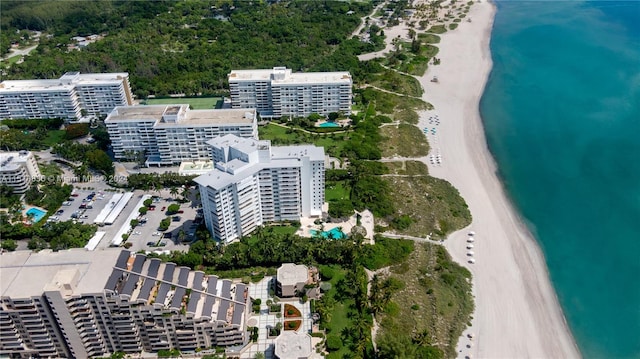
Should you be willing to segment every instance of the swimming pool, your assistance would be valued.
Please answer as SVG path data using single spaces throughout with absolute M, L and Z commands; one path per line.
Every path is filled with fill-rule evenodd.
M 31 214 L 33 217 L 33 223 L 37 223 L 39 221 L 45 216 L 47 212 L 37 208 L 34 207 L 27 210 L 26 215 L 29 217 Z
M 340 125 L 333 122 L 325 122 L 317 126 L 323 128 L 336 127 L 340 127 Z
M 325 231 L 321 232 L 317 230 L 310 230 L 311 235 L 314 236 L 318 236 L 318 234 L 322 236 L 323 238 L 328 239 L 342 239 L 347 238 L 347 235 L 341 231 L 338 227 L 337 227 L 327 231 Z

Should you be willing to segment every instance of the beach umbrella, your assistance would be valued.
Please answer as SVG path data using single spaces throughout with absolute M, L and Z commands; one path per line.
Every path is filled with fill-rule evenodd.
M 469 256 L 473 256 L 474 254 L 474 252 L 470 250 L 470 251 L 467 252 L 468 257 Z
M 472 258 L 467 261 L 471 264 L 474 264 L 475 263 L 475 259 Z
M 469 237 L 467 240 L 467 242 L 471 242 L 470 243 L 475 241 L 473 237 Z
M 470 243 L 467 245 L 467 249 L 471 249 L 474 248 L 474 245 Z
M 475 234 L 475 232 L 473 231 L 471 231 L 467 234 L 470 236 L 474 236 Z

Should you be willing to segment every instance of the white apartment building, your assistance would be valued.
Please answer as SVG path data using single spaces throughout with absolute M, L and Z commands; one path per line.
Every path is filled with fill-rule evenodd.
M 170 165 L 179 164 L 184 161 L 207 160 L 211 158 L 211 151 L 207 141 L 219 136 L 230 134 L 248 138 L 257 138 L 257 118 L 255 109 L 224 109 L 190 110 L 188 105 L 184 104 L 172 105 L 133 106 L 117 107 L 106 117 L 105 122 L 112 144 L 113 151 L 116 159 L 123 160 L 132 159 L 136 153 L 143 152 L 146 158 L 146 165 Z
M 266 118 L 276 118 L 284 116 L 305 117 L 315 113 L 322 115 L 327 115 L 332 112 L 341 112 L 346 115 L 351 115 L 352 87 L 352 78 L 349 72 L 292 73 L 291 69 L 283 67 L 275 67 L 271 69 L 245 70 L 233 70 L 228 76 L 232 104 L 232 108 L 254 108 L 258 110 L 260 116 Z
M 35 157 L 31 151 L 20 151 L 18 152 L 0 152 L 0 183 L 5 184 L 13 188 L 14 193 L 23 193 L 27 191 L 33 181 L 39 179 L 41 176 Z
M 0 119 L 30 119 L 63 118 L 70 121 L 79 120 L 84 114 L 101 116 L 106 115 L 116 106 L 129 106 L 133 104 L 133 98 L 129 81 L 128 73 L 102 73 L 81 74 L 77 72 L 68 72 L 58 79 L 28 80 L 8 80 L 0 83 Z
M 212 155 L 215 166 L 214 170 L 195 179 L 199 186 L 206 225 L 216 240 L 230 242 L 248 234 L 264 223 L 286 220 L 298 220 L 302 217 L 321 216 L 324 199 L 324 148 L 311 145 L 272 147 L 269 141 L 260 141 L 253 139 L 245 139 L 232 135 L 227 135 L 207 142 L 212 146 Z
M 175 349 L 186 352 L 218 346 L 245 346 L 248 342 L 247 325 L 250 303 L 247 286 L 170 263 L 163 263 L 159 259 L 116 249 L 97 251 L 74 249 L 60 252 L 43 251 L 39 252 L 19 251 L 4 254 L 0 267 L 0 273 L 3 279 L 0 283 L 0 356 L 16 358 L 82 358 L 104 357 L 117 352 L 129 354 Z

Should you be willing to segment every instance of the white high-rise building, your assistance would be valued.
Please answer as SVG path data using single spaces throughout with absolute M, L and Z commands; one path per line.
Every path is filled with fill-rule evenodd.
M 284 67 L 276 67 L 272 69 L 246 70 L 233 70 L 228 77 L 232 104 L 233 108 L 256 108 L 262 118 L 275 118 L 283 116 L 305 117 L 315 113 L 322 115 L 327 115 L 332 112 L 340 112 L 346 115 L 351 115 L 352 87 L 352 78 L 349 72 L 325 72 L 295 73 Z
M 0 83 L 0 119 L 32 119 L 63 118 L 70 121 L 78 120 L 84 115 L 107 115 L 115 106 L 129 106 L 133 104 L 133 98 L 129 82 L 128 73 L 101 73 L 81 74 L 77 72 L 68 72 L 58 79 L 30 80 L 8 80 Z
M 0 152 L 0 183 L 5 184 L 13 188 L 14 193 L 22 193 L 26 192 L 32 182 L 40 178 L 41 176 L 35 157 L 30 151 L 21 151 L 17 152 Z
M 110 137 L 115 158 L 121 160 L 134 158 L 136 153 L 143 152 L 147 160 L 147 165 L 174 165 L 184 161 L 205 160 L 210 159 L 211 151 L 207 141 L 219 136 L 230 134 L 248 138 L 257 138 L 257 118 L 255 109 L 228 109 L 190 110 L 188 105 L 164 105 L 116 107 L 104 120 Z
M 215 165 L 215 170 L 194 179 L 199 185 L 205 221 L 208 228 L 216 240 L 230 242 L 248 234 L 264 223 L 286 220 L 298 220 L 302 217 L 321 216 L 324 199 L 324 148 L 311 145 L 272 147 L 269 141 L 260 141 L 253 139 L 245 139 L 230 135 L 209 140 Z

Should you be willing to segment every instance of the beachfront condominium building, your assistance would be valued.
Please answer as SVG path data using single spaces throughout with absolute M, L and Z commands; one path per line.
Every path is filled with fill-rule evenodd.
M 245 139 L 232 135 L 227 135 L 210 141 L 214 166 L 213 170 L 194 179 L 199 186 L 206 225 L 216 240 L 230 242 L 248 234 L 264 223 L 286 220 L 298 220 L 302 217 L 321 216 L 324 200 L 324 148 L 308 145 L 272 147 L 269 141 L 260 141 L 253 139 Z
M 211 160 L 211 151 L 207 141 L 219 136 L 230 134 L 248 138 L 257 138 L 257 118 L 255 109 L 224 109 L 190 110 L 188 105 L 162 105 L 117 107 L 104 119 L 110 137 L 115 158 L 119 160 L 133 160 L 140 153 L 144 153 L 147 165 L 174 165 L 186 161 Z
M 258 110 L 260 116 L 266 118 L 278 118 L 283 116 L 306 117 L 314 113 L 324 115 L 334 112 L 340 112 L 346 115 L 351 115 L 352 87 L 352 78 L 349 72 L 329 72 L 295 73 L 284 67 L 276 67 L 272 69 L 244 70 L 233 70 L 228 76 L 232 108 L 254 108 Z
M 0 119 L 33 119 L 62 118 L 72 122 L 86 115 L 102 116 L 107 115 L 115 106 L 129 106 L 133 104 L 133 99 L 129 82 L 128 73 L 81 74 L 77 72 L 68 72 L 58 79 L 30 80 L 8 80 L 0 83 Z
M 35 157 L 32 152 L 23 150 L 18 152 L 0 152 L 0 183 L 7 185 L 12 188 L 14 193 L 18 193 L 20 194 L 26 192 L 30 185 L 34 180 L 38 180 L 41 176 Z
M 247 286 L 170 263 L 163 263 L 159 259 L 116 249 L 88 251 L 78 249 L 58 252 L 43 251 L 38 253 L 22 251 L 5 254 L 0 265 L 2 275 L 0 305 L 0 356 L 23 358 L 39 357 L 58 358 L 90 358 L 120 352 L 130 354 L 174 349 L 188 351 L 215 346 L 244 346 L 248 342 L 246 322 L 248 318 L 249 299 Z

